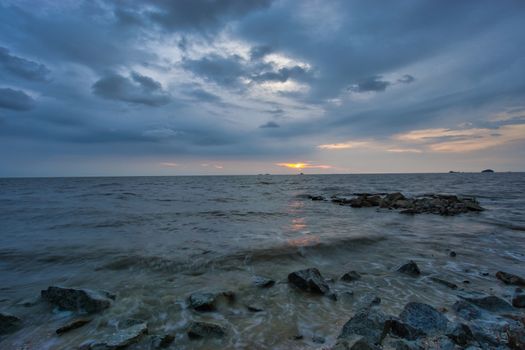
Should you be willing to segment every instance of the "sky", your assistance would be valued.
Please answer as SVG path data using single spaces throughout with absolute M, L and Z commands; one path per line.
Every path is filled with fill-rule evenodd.
M 489 167 L 498 171 L 525 171 L 525 2 L 520 0 L 465 0 L 461 1 L 297 0 L 158 0 L 142 1 L 94 0 L 90 1 L 0 0 L 0 176 L 192 175 L 221 174 L 370 173 L 478 171 Z

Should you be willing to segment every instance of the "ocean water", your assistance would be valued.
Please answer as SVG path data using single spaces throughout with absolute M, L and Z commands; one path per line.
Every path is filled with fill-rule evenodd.
M 410 174 L 352 175 L 147 177 L 0 179 L 0 311 L 7 311 L 23 319 L 24 329 L 0 339 L 0 349 L 70 349 L 109 332 L 127 319 L 147 320 L 151 334 L 173 333 L 176 337 L 172 349 L 315 349 L 322 346 L 312 341 L 313 336 L 326 338 L 326 344 L 333 342 L 361 299 L 373 294 L 381 297 L 383 310 L 397 315 L 407 301 L 420 301 L 448 309 L 457 298 L 454 291 L 432 282 L 428 277 L 437 276 L 458 284 L 461 289 L 488 292 L 505 297 L 513 290 L 495 281 L 494 274 L 498 269 L 522 275 L 525 261 L 525 173 L 463 174 Z M 411 195 L 441 193 L 475 196 L 487 211 L 448 217 L 427 214 L 408 216 L 385 209 L 348 207 L 305 199 L 305 194 L 348 195 L 357 192 L 395 192 Z M 114 305 L 85 326 L 59 337 L 53 332 L 74 316 L 57 310 L 38 300 L 39 292 L 51 285 L 58 285 L 108 290 L 118 294 Z M 323 297 L 306 295 L 288 286 L 286 279 L 288 272 L 309 267 L 317 267 L 325 278 L 333 278 L 332 288 L 340 293 L 353 292 L 335 301 Z M 187 307 L 186 297 L 194 291 L 220 291 L 233 290 L 237 297 L 234 305 L 221 307 L 216 313 L 197 313 Z M 228 327 L 227 337 L 219 340 L 188 340 L 185 330 L 191 320 L 210 320 Z M 422 277 L 414 278 L 394 273 L 396 266 L 410 259 L 416 260 L 423 273 Z M 272 289 L 256 289 L 250 281 L 254 275 L 269 276 L 278 282 Z M 349 270 L 358 270 L 364 277 L 350 284 L 339 281 L 338 277 Z M 244 305 L 256 302 L 265 310 L 257 313 L 249 312 Z M 457 253 L 455 259 L 449 256 L 451 249 Z

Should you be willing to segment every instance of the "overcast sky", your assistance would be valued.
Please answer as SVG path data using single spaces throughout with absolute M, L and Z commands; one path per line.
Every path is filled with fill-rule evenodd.
M 348 1 L 212 0 L 88 1 L 0 0 L 0 176 L 138 175 L 203 174 L 414 172 L 477 171 L 484 169 L 525 171 L 525 2 L 520 0 L 407 1 Z

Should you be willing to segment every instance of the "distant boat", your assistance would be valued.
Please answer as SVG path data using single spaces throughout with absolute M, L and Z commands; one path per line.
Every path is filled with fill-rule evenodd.
M 300 175 L 304 175 L 304 173 L 300 172 L 302 173 L 297 174 Z
M 486 169 L 481 171 L 483 173 L 494 173 L 495 171 L 491 169 Z
M 451 171 L 453 170 L 449 171 L 449 173 L 459 173 L 461 172 L 455 171 Z

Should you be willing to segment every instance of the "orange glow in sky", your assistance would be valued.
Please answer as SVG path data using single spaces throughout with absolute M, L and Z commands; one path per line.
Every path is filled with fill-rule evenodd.
M 299 162 L 297 163 L 276 163 L 276 165 L 292 169 L 299 169 L 297 170 L 304 169 L 315 169 L 313 168 L 320 169 L 329 169 L 333 167 L 329 165 L 315 165 L 303 162 Z

